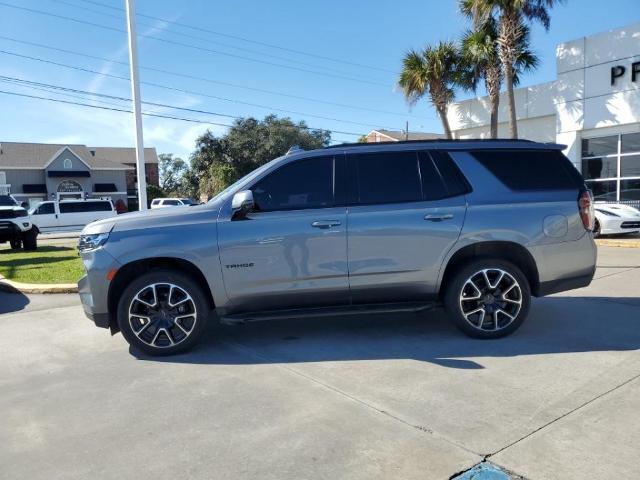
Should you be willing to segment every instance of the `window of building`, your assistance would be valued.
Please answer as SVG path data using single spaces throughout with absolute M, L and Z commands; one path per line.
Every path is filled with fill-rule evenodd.
M 66 169 L 71 169 L 73 168 L 73 164 L 71 159 L 69 158 L 65 158 L 63 161 L 63 168 Z
M 596 201 L 611 201 L 636 202 L 640 201 L 640 132 L 608 136 L 582 140 L 582 172 L 588 186 L 593 192 Z

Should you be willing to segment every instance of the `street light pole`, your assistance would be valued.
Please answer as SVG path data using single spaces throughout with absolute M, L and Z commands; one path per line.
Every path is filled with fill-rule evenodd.
M 135 23 L 135 0 L 126 0 L 130 70 L 132 97 L 135 124 L 136 146 L 136 157 L 137 187 L 139 210 L 147 210 L 146 182 L 146 175 L 144 153 L 143 130 L 142 124 L 140 95 L 138 62 L 137 55 L 137 45 Z

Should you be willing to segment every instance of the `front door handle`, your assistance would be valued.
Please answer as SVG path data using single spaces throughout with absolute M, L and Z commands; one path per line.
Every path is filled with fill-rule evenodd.
M 341 225 L 341 222 L 337 220 L 320 220 L 318 221 L 314 221 L 311 225 L 312 227 L 325 229 L 328 228 Z
M 453 214 L 449 213 L 445 214 L 429 214 L 425 215 L 424 220 L 435 222 L 452 219 L 453 218 Z

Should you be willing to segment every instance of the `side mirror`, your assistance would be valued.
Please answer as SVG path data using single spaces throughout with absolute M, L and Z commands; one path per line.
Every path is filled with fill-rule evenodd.
M 233 217 L 242 217 L 254 208 L 254 203 L 253 192 L 250 190 L 246 190 L 235 193 L 232 200 L 232 205 Z

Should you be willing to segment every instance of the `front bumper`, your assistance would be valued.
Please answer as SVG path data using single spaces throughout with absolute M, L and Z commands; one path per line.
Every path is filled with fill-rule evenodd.
M 120 265 L 103 247 L 99 249 L 81 254 L 86 273 L 78 282 L 78 290 L 82 305 L 86 316 L 95 323 L 96 327 L 109 328 L 112 315 L 115 312 L 109 312 L 108 303 L 108 295 L 110 282 L 107 278 L 107 274 L 114 269 L 118 269 Z

